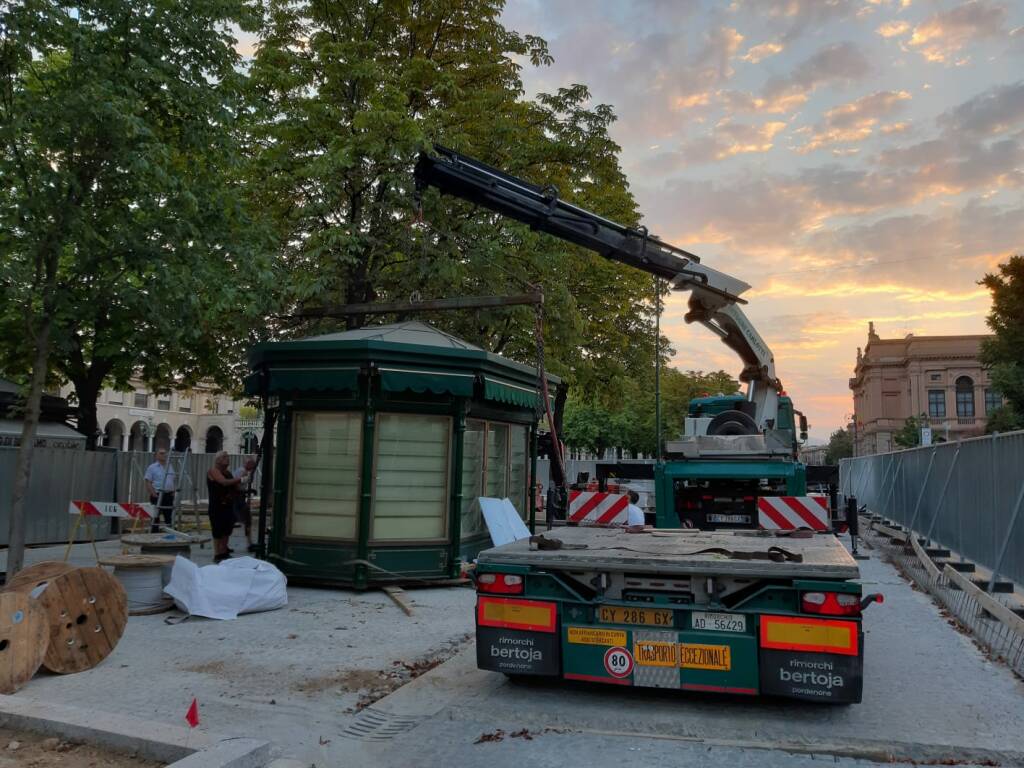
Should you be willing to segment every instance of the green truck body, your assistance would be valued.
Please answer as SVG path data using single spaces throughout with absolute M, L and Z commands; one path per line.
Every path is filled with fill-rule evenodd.
M 792 540 L 741 531 L 650 532 L 632 535 L 621 529 L 566 527 L 549 532 L 563 543 L 559 550 L 532 549 L 528 539 L 483 551 L 477 565 L 477 666 L 510 675 L 535 675 L 624 686 L 653 687 L 747 695 L 774 695 L 831 703 L 852 703 L 861 701 L 863 669 L 862 597 L 857 564 L 831 532 Z

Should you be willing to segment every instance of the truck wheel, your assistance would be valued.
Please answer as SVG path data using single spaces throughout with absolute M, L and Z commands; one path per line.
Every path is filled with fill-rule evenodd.
M 720 435 L 754 435 L 760 432 L 756 422 L 747 414 L 737 410 L 728 410 L 719 414 L 712 419 L 707 428 L 707 435 L 711 436 Z

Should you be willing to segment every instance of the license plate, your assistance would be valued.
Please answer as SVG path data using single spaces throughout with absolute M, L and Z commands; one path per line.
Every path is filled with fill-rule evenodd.
M 748 515 L 710 513 L 706 515 L 708 523 L 742 524 L 750 523 L 751 519 Z
M 680 666 L 684 668 L 723 671 L 731 671 L 731 646 L 725 645 L 681 644 L 679 648 L 680 660 Z
M 705 630 L 742 633 L 746 631 L 746 616 L 742 614 L 736 614 L 709 612 L 692 612 L 691 617 L 693 630 Z
M 672 627 L 674 623 L 673 616 L 674 611 L 642 608 L 633 608 L 614 606 L 600 606 L 598 614 L 598 620 L 604 623 L 627 624 L 646 626 Z

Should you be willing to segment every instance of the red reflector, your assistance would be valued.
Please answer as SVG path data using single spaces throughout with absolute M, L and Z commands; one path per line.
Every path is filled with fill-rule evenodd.
M 822 615 L 852 616 L 861 614 L 860 599 L 858 595 L 850 593 L 820 592 L 809 592 L 801 594 L 801 605 L 803 612 Z
M 479 575 L 477 579 L 477 591 L 480 592 L 500 594 L 522 594 L 524 590 L 523 577 L 513 574 L 485 573 Z

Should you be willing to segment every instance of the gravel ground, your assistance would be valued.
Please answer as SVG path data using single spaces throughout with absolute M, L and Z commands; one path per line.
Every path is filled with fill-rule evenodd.
M 53 737 L 48 738 L 37 734 L 0 729 L 0 768 L 96 768 L 159 768 L 163 764 L 91 746 L 69 742 Z

